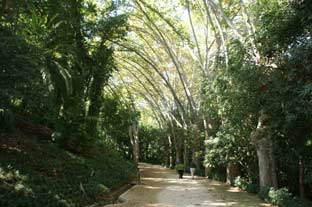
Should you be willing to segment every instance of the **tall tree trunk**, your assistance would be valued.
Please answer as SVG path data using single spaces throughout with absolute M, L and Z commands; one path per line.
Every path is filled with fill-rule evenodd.
M 176 156 L 176 160 L 175 158 L 176 163 L 181 162 L 182 162 L 182 146 L 181 139 L 177 137 L 175 137 L 175 146 Z
M 189 169 L 189 150 L 187 141 L 185 141 L 184 144 L 184 162 L 185 170 L 188 171 Z
M 182 151 L 181 146 L 179 143 L 176 143 L 176 163 L 181 162 L 182 158 L 181 160 L 182 155 Z
M 305 199 L 305 195 L 304 180 L 304 171 L 305 167 L 304 166 L 304 162 L 302 158 L 299 161 L 299 185 L 300 197 L 301 199 Z
M 270 116 L 262 111 L 258 121 L 258 125 L 256 129 L 251 134 L 251 140 L 255 147 L 256 147 L 258 160 L 259 170 L 260 186 L 261 190 L 264 187 L 272 187 L 277 188 L 278 186 L 277 182 L 275 160 L 274 161 L 273 148 L 272 135 L 270 127 Z
M 133 123 L 129 128 L 129 136 L 131 140 L 131 142 L 133 149 L 133 160 L 135 165 L 137 169 L 137 178 L 136 183 L 139 184 L 141 183 L 140 176 L 139 165 L 138 167 L 139 161 L 139 142 L 138 131 L 138 127 L 137 123 Z
M 169 168 L 173 168 L 174 164 L 173 153 L 173 145 L 171 136 L 168 136 L 169 146 Z
M 238 176 L 240 175 L 240 168 L 239 163 L 235 162 L 228 162 L 227 165 L 227 176 L 226 183 L 232 185 L 234 184 L 234 179 Z
M 165 156 L 163 161 L 166 168 L 169 168 L 170 166 L 170 137 L 168 137 L 165 141 L 164 145 L 165 151 Z
M 90 75 L 90 79 L 94 80 L 90 83 L 89 90 L 89 94 L 86 94 L 86 97 L 89 97 L 90 105 L 89 104 L 88 116 L 88 120 L 86 128 L 87 133 L 93 138 L 96 137 L 97 133 L 97 126 L 100 112 L 102 103 L 102 95 L 103 89 L 109 77 L 107 73 L 112 70 L 113 66 L 112 54 L 112 50 L 111 50 L 105 47 L 107 46 L 102 46 L 100 51 L 105 51 L 105 56 L 102 56 L 102 67 L 94 67 L 94 71 L 92 75 Z
M 193 137 L 194 141 L 193 152 L 193 156 L 192 157 L 198 169 L 199 168 L 201 167 L 201 162 L 203 159 L 202 147 L 204 143 L 203 144 L 204 140 L 200 135 L 200 131 L 199 128 L 200 123 L 199 122 L 195 122 L 197 123 L 193 125 L 193 133 L 189 136 L 192 137 Z
M 209 127 L 206 119 L 204 115 L 202 118 L 203 118 L 203 123 L 205 135 L 205 140 L 208 140 L 209 138 Z M 205 177 L 208 177 L 209 173 L 210 173 L 211 169 L 209 166 L 205 166 Z M 208 150 L 206 146 L 205 149 L 205 153 L 208 154 Z

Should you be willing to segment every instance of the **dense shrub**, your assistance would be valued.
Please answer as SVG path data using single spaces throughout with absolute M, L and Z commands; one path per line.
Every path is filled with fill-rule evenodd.
M 258 194 L 261 199 L 267 201 L 269 201 L 268 192 L 269 194 L 270 188 L 271 187 L 264 187 L 260 189 Z
M 195 171 L 196 175 L 201 176 L 203 176 L 204 178 L 205 174 L 205 169 L 202 168 L 196 169 L 196 173 Z
M 264 187 L 264 188 L 260 190 L 259 194 L 260 198 L 275 205 L 279 207 L 306 207 L 311 206 L 311 203 L 307 202 L 308 201 L 303 201 L 297 198 L 292 196 L 292 195 L 287 188 L 283 188 L 277 189 L 276 190 L 272 187 Z
M 225 166 L 220 166 L 212 168 L 211 168 L 208 174 L 208 178 L 211 179 L 220 181 L 225 182 L 226 180 L 226 170 Z
M 292 197 L 291 193 L 289 193 L 287 188 L 282 188 L 275 190 L 274 188 L 270 188 L 269 193 L 268 191 L 268 196 L 271 203 L 278 206 L 285 206 L 291 199 L 292 201 Z
M 242 177 L 239 176 L 235 178 L 234 182 L 234 186 L 251 193 L 257 193 L 258 191 L 258 186 L 256 184 L 252 183 L 246 179 Z
M 1 123 L 0 127 L 0 131 L 5 131 L 12 130 L 14 127 L 14 116 L 11 110 L 3 109 L 0 108 L 0 123 Z
M 89 205 L 99 201 L 108 202 L 107 200 L 103 200 L 109 191 L 117 188 L 131 181 L 135 177 L 133 164 L 124 160 L 117 153 L 111 152 L 107 152 L 103 149 L 94 149 L 93 154 L 85 155 L 72 153 L 59 148 L 58 144 L 42 142 L 35 142 L 27 140 L 14 140 L 0 139 L 0 145 L 4 146 L 4 142 L 9 146 L 15 146 L 0 150 L 0 206 L 13 207 L 42 207 L 40 206 L 55 207 L 63 206 L 70 207 L 80 207 Z M 20 143 L 16 146 L 16 141 Z

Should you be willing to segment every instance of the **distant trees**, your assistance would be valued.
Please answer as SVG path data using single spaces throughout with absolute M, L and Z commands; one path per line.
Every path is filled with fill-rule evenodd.
M 121 50 L 117 53 L 119 73 L 127 82 L 131 91 L 137 98 L 136 103 L 145 106 L 143 116 L 154 116 L 158 127 L 168 134 L 165 146 L 170 146 L 170 150 L 164 153 L 169 161 L 173 155 L 179 161 L 183 159 L 186 163 L 191 159 L 210 168 L 210 174 L 227 168 L 229 182 L 233 182 L 234 175 L 241 174 L 254 183 L 259 183 L 261 189 L 271 186 L 288 186 L 292 192 L 304 194 L 304 189 L 310 189 L 311 183 L 304 175 L 311 174 L 310 167 L 311 163 L 306 156 L 311 142 L 311 99 L 310 82 L 311 18 L 309 1 L 294 2 L 281 0 L 249 2 L 239 1 L 181 1 L 173 5 L 145 0 L 136 0 L 129 5 L 133 12 L 129 19 L 130 34 L 128 40 L 120 43 Z

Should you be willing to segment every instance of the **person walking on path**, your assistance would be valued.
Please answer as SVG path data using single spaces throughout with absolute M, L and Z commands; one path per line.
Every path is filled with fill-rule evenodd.
M 190 171 L 192 179 L 194 179 L 194 175 L 196 170 L 196 164 L 192 161 L 190 164 Z
M 179 176 L 179 179 L 183 179 L 184 168 L 186 168 L 183 166 L 185 165 L 179 162 L 178 161 L 175 167 L 178 172 Z

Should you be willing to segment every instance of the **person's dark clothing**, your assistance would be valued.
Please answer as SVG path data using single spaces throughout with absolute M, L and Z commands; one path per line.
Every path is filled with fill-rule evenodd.
M 183 179 L 183 176 L 184 170 L 178 170 L 179 178 L 182 179 Z
M 177 163 L 176 167 L 175 167 L 178 172 L 180 180 L 181 179 L 183 178 L 184 169 L 184 167 L 185 169 L 184 164 L 180 163 Z
M 196 164 L 193 162 L 190 163 L 190 168 L 196 168 Z

